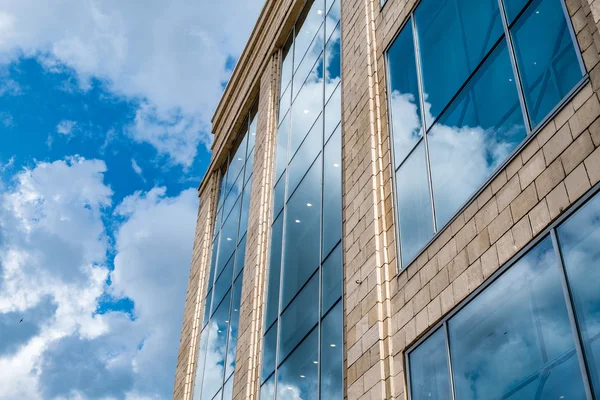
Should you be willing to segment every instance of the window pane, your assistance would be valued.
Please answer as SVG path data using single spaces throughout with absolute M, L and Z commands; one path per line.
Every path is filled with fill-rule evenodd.
M 323 86 L 319 83 L 316 84 L 309 81 L 302 87 L 302 89 L 292 106 L 292 113 L 291 130 L 289 154 L 290 158 L 294 155 L 300 144 L 311 128 L 317 118 L 321 113 L 323 105 Z
M 274 375 L 270 377 L 266 383 L 264 383 L 260 390 L 260 400 L 274 400 L 275 396 L 275 375 Z
M 421 111 L 418 87 L 418 83 L 412 24 L 410 19 L 388 52 L 388 63 L 391 95 L 389 99 L 394 145 L 395 166 L 398 166 L 405 158 L 418 142 L 422 134 Z
M 331 96 L 326 105 L 325 110 L 325 128 L 324 135 L 326 142 L 339 124 L 341 120 L 341 84 L 339 84 Z
M 456 399 L 483 399 L 494 393 L 496 398 L 523 399 L 557 399 L 561 396 L 567 399 L 585 399 L 585 393 L 558 268 L 551 240 L 547 237 L 448 322 Z
M 205 301 L 204 307 L 204 311 L 203 326 L 207 325 L 209 321 L 210 317 L 211 306 L 212 296 L 212 290 L 210 290 L 207 295 Z
M 207 279 L 207 287 L 209 291 L 211 289 L 214 282 L 216 265 L 217 261 L 217 257 L 219 242 L 219 236 L 217 236 L 213 242 L 212 247 L 212 251 L 211 266 L 209 274 L 206 279 Z
M 525 138 L 526 134 L 517 91 L 507 47 L 503 42 L 494 52 L 447 111 L 432 128 L 428 136 L 432 179 L 438 229 L 442 228 L 468 199 L 475 193 L 497 168 Z
M 217 261 L 217 274 L 218 276 L 233 253 L 235 249 L 237 240 L 236 240 L 238 231 L 239 219 L 241 204 L 241 199 L 238 198 L 231 212 L 223 224 L 222 228 Z
M 288 116 L 286 116 L 280 126 L 279 125 L 276 141 L 276 146 L 275 155 L 276 159 L 275 170 L 275 179 L 279 179 L 279 178 L 283 173 L 287 165 L 287 150 L 288 142 L 289 120 Z
M 285 120 L 287 115 L 289 115 L 288 111 L 291 105 L 291 83 L 287 88 L 283 89 L 286 91 L 281 95 L 279 106 L 279 121 L 280 123 Z
M 293 51 L 293 43 L 291 35 L 283 49 L 282 54 L 283 59 L 281 73 L 281 94 L 284 90 L 288 86 L 291 81 L 292 75 Z M 288 91 L 288 96 L 290 93 Z
M 579 81 L 582 77 L 580 66 L 567 24 L 560 0 L 538 0 L 533 2 L 512 29 L 516 55 L 526 100 L 527 107 L 533 128 L 546 117 L 546 116 Z
M 437 331 L 414 351 L 410 355 L 410 380 L 412 400 L 451 400 L 451 395 L 450 378 L 448 366 L 447 352 L 445 336 L 443 328 Z
M 214 289 L 214 297 L 211 309 L 214 311 L 218 306 L 225 295 L 230 289 L 232 284 L 234 261 L 234 257 L 231 258 L 215 282 Z
M 268 277 L 267 300 L 265 314 L 265 327 L 268 327 L 271 323 L 277 319 L 278 314 L 281 264 L 282 237 L 283 235 L 283 217 L 281 214 L 272 226 L 271 244 Z
M 279 360 L 283 360 L 312 328 L 317 324 L 319 316 L 318 302 L 319 294 L 319 277 L 316 273 L 289 306 L 282 314 L 280 318 L 281 330 L 280 328 Z
M 240 275 L 236 280 L 233 287 L 233 292 L 230 317 L 229 322 L 227 357 L 226 369 L 225 374 L 225 379 L 229 378 L 230 375 L 233 374 L 235 368 L 237 344 L 238 332 L 239 314 L 242 286 L 243 275 Z
M 312 205 L 319 205 L 321 197 L 321 161 L 319 156 L 288 203 L 286 210 L 285 246 L 283 270 L 282 307 L 286 306 L 299 289 L 319 266 L 320 252 L 320 207 Z
M 506 12 L 508 23 L 511 24 L 526 4 L 527 4 L 528 0 L 503 0 Z
M 223 389 L 223 395 L 222 400 L 232 400 L 233 398 L 233 387 L 234 379 L 232 376 L 225 384 L 224 388 Z
M 278 370 L 277 399 L 317 399 L 318 381 L 318 331 L 315 329 L 284 363 Z
M 229 292 L 226 298 L 217 309 L 208 326 L 209 332 L 205 370 L 202 392 L 202 399 L 211 399 L 221 388 L 223 384 L 223 378 L 228 327 L 230 300 Z
M 250 181 L 244 189 L 244 192 L 242 197 L 241 212 L 240 220 L 239 225 L 239 231 L 237 236 L 237 240 L 241 240 L 242 237 L 245 233 L 247 229 L 248 225 L 249 212 L 251 196 L 251 188 L 252 186 Z
M 332 305 L 342 296 L 343 273 L 342 266 L 342 244 L 340 243 L 324 262 L 322 266 L 322 315 L 327 312 Z
M 315 38 L 315 42 L 311 43 L 311 47 L 299 66 L 294 75 L 293 82 L 293 90 L 292 99 L 294 99 L 307 78 L 315 87 L 323 81 L 323 58 L 322 56 L 324 45 L 321 33 Z
M 301 61 L 317 34 L 323 35 L 323 28 L 322 24 L 323 20 L 323 4 L 322 0 L 316 0 L 313 4 L 300 18 L 296 27 L 296 36 L 294 42 L 294 71 L 296 71 Z
M 400 168 L 397 173 L 397 185 L 396 189 L 398 201 L 402 265 L 406 266 L 417 254 L 433 235 L 433 221 L 425 158 L 424 143 L 421 142 Z
M 244 134 L 244 138 L 237 149 L 235 154 L 231 156 L 230 161 L 228 168 L 227 179 L 226 192 L 229 196 L 229 192 L 236 184 L 238 187 L 238 195 L 241 188 L 241 186 L 238 182 L 238 178 L 243 169 L 246 157 L 247 135 Z M 239 182 L 243 181 L 240 178 Z
M 222 178 L 221 179 L 221 185 L 219 193 L 218 206 L 220 209 L 223 205 L 226 195 L 227 172 L 224 166 L 224 168 L 222 168 L 220 173 Z
M 274 324 L 264 336 L 264 341 L 262 369 L 262 377 L 263 381 L 275 370 L 276 364 L 277 337 L 277 329 L 278 325 Z
M 309 167 L 314 161 L 320 152 L 323 146 L 322 144 L 323 128 L 322 119 L 319 117 L 300 146 L 297 152 L 292 159 L 288 167 L 288 188 L 287 197 L 291 196 L 297 186 L 303 177 L 307 172 Z M 314 205 L 318 206 L 319 202 Z
M 254 163 L 254 149 L 249 156 L 246 162 L 244 177 L 244 184 L 247 184 L 252 176 Z
M 254 148 L 256 139 L 257 127 L 258 118 L 257 113 L 257 104 L 254 104 L 252 112 L 251 110 L 252 118 L 247 137 L 248 143 L 247 158 Z
M 597 195 L 558 228 L 558 237 L 568 278 L 571 288 L 573 300 L 586 355 L 589 369 L 596 397 L 600 397 L 600 292 L 598 285 L 600 278 L 600 196 Z
M 341 160 L 341 129 L 339 124 L 338 128 L 325 147 L 324 154 L 324 174 L 323 197 L 323 247 L 322 254 L 324 258 L 341 239 L 342 233 L 342 183 Z
M 193 400 L 200 400 L 202 381 L 204 373 L 204 365 L 206 356 L 207 346 L 208 333 L 209 329 L 204 329 L 201 334 L 200 337 L 198 356 L 196 367 L 196 372 L 194 386 L 194 393 Z
M 343 399 L 343 362 L 344 358 L 343 351 L 343 309 L 342 304 L 340 301 L 324 319 L 321 326 L 322 331 L 321 346 L 321 399 Z
M 340 30 L 340 23 L 334 30 L 326 45 L 325 56 L 325 101 L 327 101 L 337 86 L 341 79 L 341 73 Z M 326 22 L 329 23 L 329 18 Z
M 245 257 L 246 239 L 247 235 L 245 235 L 242 240 L 238 245 L 236 252 L 236 262 L 234 270 L 234 275 L 236 276 L 242 271 L 244 267 Z
M 223 214 L 226 219 L 239 197 L 242 191 L 243 185 L 243 178 L 240 174 L 232 187 L 224 202 L 223 209 Z
M 419 41 L 425 98 L 430 107 L 430 113 L 426 113 L 426 122 L 429 127 L 435 119 L 502 34 L 503 29 L 497 1 L 489 0 L 423 0 L 415 11 L 415 15 Z
M 274 189 L 274 216 L 277 216 L 284 207 L 285 197 L 285 184 L 286 180 L 284 176 L 279 179 Z

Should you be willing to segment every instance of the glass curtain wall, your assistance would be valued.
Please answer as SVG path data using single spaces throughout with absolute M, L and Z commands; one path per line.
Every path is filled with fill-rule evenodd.
M 596 195 L 563 222 L 553 229 L 479 294 L 443 323 L 441 327 L 408 353 L 410 393 L 412 400 L 425 399 L 585 399 L 600 398 L 600 291 L 598 287 L 600 274 L 600 195 Z
M 421 0 L 387 52 L 388 94 L 395 174 L 395 183 L 401 263 L 404 268 L 414 259 L 437 232 L 441 230 L 509 157 L 528 135 L 535 133 L 560 105 L 585 79 L 585 71 L 563 0 Z
M 228 160 L 223 170 L 212 244 L 212 257 L 205 300 L 204 316 L 198 352 L 194 392 L 194 400 L 232 400 L 233 377 L 235 366 L 240 301 L 241 295 L 249 208 L 256 132 L 256 103 L 250 114 L 244 123 L 236 144 L 228 156 Z
M 277 139 L 274 194 L 274 209 L 264 322 L 264 341 L 260 399 L 343 399 L 343 352 L 342 263 L 341 237 L 342 233 L 341 116 L 340 0 L 318 0 L 306 4 L 283 51 Z

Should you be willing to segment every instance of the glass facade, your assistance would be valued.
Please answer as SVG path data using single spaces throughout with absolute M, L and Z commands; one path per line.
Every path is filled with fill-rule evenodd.
M 562 0 L 539 0 L 531 1 L 509 0 L 421 0 L 387 52 L 388 96 L 395 176 L 396 205 L 402 267 L 406 267 L 509 157 L 528 135 L 536 132 L 545 120 L 584 79 L 585 73 L 581 57 L 574 41 L 570 21 Z
M 558 226 L 553 228 L 471 300 L 442 323 L 440 328 L 408 352 L 410 399 L 588 399 L 600 397 L 600 290 L 598 290 L 600 253 L 600 194 L 597 194 Z
M 241 294 L 251 189 L 251 182 L 256 130 L 256 105 L 245 121 L 234 148 L 228 156 L 227 167 L 223 169 L 221 187 L 218 200 L 212 246 L 212 257 L 205 300 L 204 317 L 200 337 L 193 399 L 198 400 L 231 400 L 233 385 Z
M 301 14 L 283 51 L 279 108 L 279 126 L 277 130 L 275 162 L 275 183 L 273 188 L 274 208 L 264 320 L 264 333 L 260 399 L 343 399 L 343 360 L 342 249 L 341 100 L 340 0 L 318 0 L 307 5 Z

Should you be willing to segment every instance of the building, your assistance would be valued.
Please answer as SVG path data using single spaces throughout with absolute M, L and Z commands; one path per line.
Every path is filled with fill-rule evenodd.
M 386 0 L 268 0 L 213 117 L 213 159 L 199 189 L 200 203 L 174 392 L 174 399 L 526 399 L 600 399 L 600 99 L 600 0 Z

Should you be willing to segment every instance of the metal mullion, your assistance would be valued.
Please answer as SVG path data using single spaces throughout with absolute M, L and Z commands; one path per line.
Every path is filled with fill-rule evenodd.
M 530 116 L 527 109 L 522 82 L 518 68 L 515 51 L 506 15 L 506 11 L 504 7 L 503 0 L 497 0 L 501 11 L 501 18 L 508 51 L 510 58 L 520 103 L 521 105 L 521 110 L 525 119 L 525 127 L 527 136 L 531 135 L 533 130 Z M 519 15 L 519 16 L 513 20 L 516 22 L 530 3 L 526 6 L 525 6 Z
M 289 352 L 281 361 L 277 360 L 277 370 L 279 366 L 279 365 L 283 365 L 293 354 L 316 329 L 318 330 L 319 328 L 319 324 L 318 322 L 313 325 L 312 325 L 308 331 L 299 341 Z M 269 377 L 271 376 L 270 374 Z
M 300 186 L 303 182 L 311 168 L 315 165 L 318 158 L 323 155 L 324 156 L 322 148 L 315 158 L 311 162 L 311 163 L 305 172 L 300 179 L 297 185 L 291 192 L 288 197 L 287 193 L 289 189 L 288 184 L 290 182 L 286 182 L 286 191 L 284 201 L 284 207 L 286 206 L 290 199 L 296 192 Z M 286 167 L 286 171 L 287 173 L 287 169 Z
M 444 321 L 443 327 L 445 335 L 446 353 L 448 366 L 448 370 L 450 382 L 452 399 L 455 400 L 455 392 L 453 371 L 450 348 L 450 338 L 448 326 L 448 321 Z
M 298 290 L 291 298 L 289 302 L 281 309 L 281 313 L 279 314 L 283 314 L 290 306 L 299 295 L 305 287 L 309 284 L 311 280 L 319 271 L 318 267 L 317 270 L 313 271 L 310 276 L 305 283 L 301 285 L 301 286 Z
M 583 349 L 583 339 L 580 333 L 581 331 L 576 316 L 576 312 L 573 305 L 573 297 L 567 280 L 566 271 L 563 260 L 556 231 L 556 227 L 552 227 L 550 231 L 552 241 L 558 266 L 560 278 L 569 318 L 580 368 L 583 379 L 586 397 L 589 400 L 593 399 L 589 370 Z
M 343 295 L 342 295 L 336 299 L 334 303 L 327 309 L 325 313 L 320 317 L 322 320 L 326 318 L 332 311 L 342 300 L 343 299 Z M 342 311 L 343 313 L 343 310 Z
M 420 104 L 421 106 L 421 115 L 423 134 L 424 145 L 425 149 L 426 171 L 428 179 L 428 183 L 430 198 L 430 202 L 432 213 L 433 233 L 435 234 L 437 231 L 436 215 L 433 192 L 433 186 L 431 172 L 429 149 L 428 145 L 425 112 L 424 90 L 421 65 L 419 41 L 416 23 L 414 13 L 411 13 L 413 28 L 413 39 L 415 51 L 416 66 Z
M 321 264 L 324 264 L 330 257 L 334 251 L 338 246 L 341 242 L 341 239 L 334 244 L 332 248 L 325 256 Z

